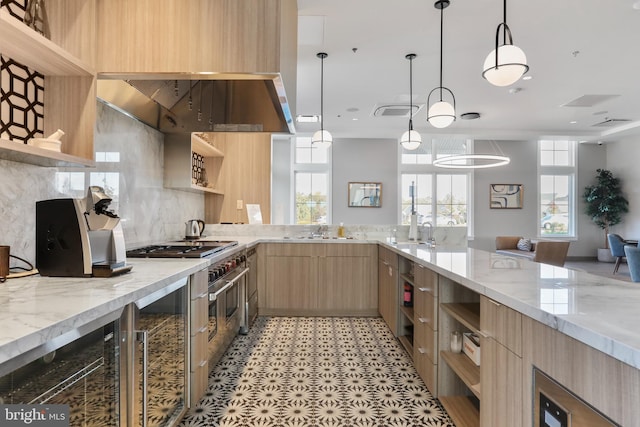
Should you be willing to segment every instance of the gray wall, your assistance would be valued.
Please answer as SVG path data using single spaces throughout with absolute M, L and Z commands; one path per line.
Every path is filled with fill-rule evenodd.
M 333 144 L 332 153 L 332 224 L 359 224 L 366 225 L 373 224 L 397 224 L 398 188 L 398 140 L 380 139 L 336 139 Z M 348 207 L 348 182 L 382 182 L 381 208 Z
M 629 203 L 629 213 L 624 216 L 622 223 L 612 228 L 612 232 L 619 233 L 624 237 L 630 239 L 636 239 L 640 238 L 640 169 L 638 161 L 640 158 L 640 136 L 636 135 L 623 138 L 616 142 L 605 144 L 607 155 L 607 169 L 611 170 L 615 175 L 621 179 L 624 193 Z
M 502 167 L 476 170 L 474 178 L 474 207 L 475 237 L 468 245 L 475 248 L 487 250 L 495 250 L 495 235 L 518 235 L 534 238 L 538 236 L 539 229 L 537 162 L 537 141 L 499 141 L 499 146 L 511 159 L 511 164 Z M 584 187 L 590 184 L 596 169 L 606 167 L 606 153 L 604 147 L 593 144 L 577 144 L 578 170 L 576 180 L 576 199 L 577 239 L 571 242 L 568 257 L 596 257 L 596 249 L 602 243 L 601 234 L 584 213 L 584 205 L 582 195 Z M 524 198 L 523 209 L 489 209 L 489 185 L 493 183 L 512 183 L 524 185 Z M 484 142 L 476 140 L 476 152 L 482 152 Z

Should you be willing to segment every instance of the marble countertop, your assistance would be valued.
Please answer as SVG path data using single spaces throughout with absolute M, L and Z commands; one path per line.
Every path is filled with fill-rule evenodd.
M 384 240 L 369 239 L 359 240 L 327 239 L 285 239 L 278 237 L 239 236 L 214 236 L 208 240 L 235 240 L 240 243 L 233 251 L 253 246 L 261 242 L 378 243 L 435 271 L 439 274 L 526 315 L 634 367 L 640 368 L 640 328 L 636 326 L 640 304 L 640 288 L 638 284 L 605 278 L 578 271 L 536 263 L 527 260 L 469 248 L 439 246 L 432 248 L 422 244 L 406 243 L 391 245 Z M 10 280 L 0 285 L 0 365 L 5 362 L 81 325 L 121 309 L 126 305 L 167 286 L 230 254 L 226 252 L 209 260 L 195 259 L 127 259 L 133 266 L 131 273 L 111 278 L 55 278 L 35 276 Z
M 0 286 L 0 364 L 29 351 L 59 336 L 95 320 L 121 310 L 126 305 L 178 281 L 207 266 L 210 261 L 201 259 L 164 259 L 160 261 L 149 259 L 128 259 L 127 263 L 133 266 L 130 273 L 108 278 L 42 277 L 38 275 L 8 280 Z
M 446 277 L 584 343 L 636 368 L 640 368 L 640 329 L 637 324 L 640 305 L 640 285 L 590 274 L 580 271 L 538 263 L 525 259 L 467 248 L 428 247 L 422 244 L 408 243 L 394 245 L 382 244 L 386 247 L 428 267 Z

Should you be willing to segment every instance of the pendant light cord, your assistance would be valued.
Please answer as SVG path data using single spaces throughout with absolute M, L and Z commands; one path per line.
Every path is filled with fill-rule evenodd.
M 320 120 L 321 126 L 321 132 L 323 132 L 324 131 L 323 126 L 324 119 L 323 104 L 323 96 L 324 88 L 323 90 L 324 84 L 323 85 L 324 64 L 324 55 L 320 55 L 321 61 L 321 122 Z
M 508 28 L 507 23 L 507 1 L 505 0 L 503 0 L 503 20 L 504 26 Z M 503 45 L 506 45 L 506 30 L 504 30 L 503 35 Z M 496 55 L 497 57 L 497 52 Z
M 440 32 L 440 100 L 442 103 L 443 99 L 443 93 L 442 95 L 443 89 L 442 79 L 443 73 L 443 16 L 444 4 L 442 4 L 440 8 L 441 13 Z
M 413 131 L 412 117 L 413 113 L 412 94 L 413 93 L 412 88 L 412 62 L 414 57 L 413 55 L 409 55 L 410 65 L 410 110 L 409 115 L 410 113 L 409 126 L 409 131 Z M 409 134 L 409 142 L 411 139 L 411 134 Z

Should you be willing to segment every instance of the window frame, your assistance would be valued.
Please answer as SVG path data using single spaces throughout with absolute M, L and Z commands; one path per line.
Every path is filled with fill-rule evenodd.
M 537 141 L 537 177 L 538 191 L 536 211 L 537 231 L 537 237 L 548 239 L 577 239 L 577 205 L 576 196 L 577 174 L 577 146 L 577 141 L 567 138 L 542 138 Z M 541 217 L 543 200 L 542 193 L 542 179 L 549 176 L 556 177 L 568 177 L 567 201 L 568 219 L 569 225 L 567 229 L 567 233 L 543 233 L 541 224 L 542 216 Z M 558 141 L 568 142 L 569 146 L 567 160 L 568 165 L 542 165 L 542 145 L 549 141 L 560 142 Z M 562 150 L 543 150 L 546 151 L 564 151 Z M 553 157 L 557 157 L 554 153 Z
M 327 150 L 326 163 L 298 163 L 296 155 L 298 139 L 311 139 L 311 135 L 300 135 L 292 138 L 291 151 L 291 170 L 290 181 L 291 209 L 290 216 L 292 225 L 298 225 L 296 211 L 297 207 L 296 200 L 296 174 L 302 173 L 325 174 L 327 185 L 326 220 L 325 224 L 332 224 L 332 151 L 330 146 Z M 323 224 L 311 223 L 311 225 L 325 225 Z

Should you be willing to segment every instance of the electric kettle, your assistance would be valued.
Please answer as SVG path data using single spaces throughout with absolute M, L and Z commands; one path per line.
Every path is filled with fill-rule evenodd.
M 199 219 L 188 220 L 185 224 L 186 228 L 185 229 L 185 239 L 197 239 L 201 237 L 205 227 L 205 222 Z

